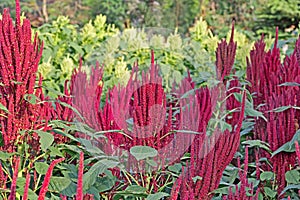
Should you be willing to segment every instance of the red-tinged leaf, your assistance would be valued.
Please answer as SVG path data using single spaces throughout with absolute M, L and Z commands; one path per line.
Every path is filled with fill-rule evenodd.
M 83 200 L 83 179 L 84 163 L 84 153 L 82 152 L 80 152 L 80 158 L 78 172 L 78 178 L 77 189 L 76 200 Z
M 17 156 L 15 163 L 13 178 L 10 190 L 11 190 L 10 197 L 9 195 L 9 200 L 15 200 L 16 196 L 16 187 L 18 175 L 18 171 L 20 160 L 19 156 L 18 158 Z
M 46 192 L 47 194 L 48 187 L 52 174 L 53 168 L 54 170 L 55 165 L 63 161 L 66 158 L 55 159 L 50 165 L 49 168 L 46 173 L 44 181 L 39 194 L 38 200 L 44 200 L 45 198 Z

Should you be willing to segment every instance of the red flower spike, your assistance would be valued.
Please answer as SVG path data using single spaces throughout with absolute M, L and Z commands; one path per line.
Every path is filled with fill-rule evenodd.
M 216 129 L 212 136 L 205 136 L 205 134 L 197 136 L 194 142 L 191 147 L 191 164 L 187 168 L 186 172 L 182 176 L 182 182 L 179 195 L 181 199 L 187 198 L 191 198 L 190 194 L 196 199 L 210 199 L 212 196 L 211 192 L 217 188 L 220 182 L 223 172 L 232 159 L 239 146 L 240 134 L 239 136 L 242 123 L 244 116 L 246 96 L 245 91 L 243 94 L 242 103 L 236 102 L 233 104 L 227 104 L 227 109 L 238 108 L 240 107 L 240 110 L 237 115 L 233 115 L 234 120 L 230 121 L 232 127 L 232 131 L 227 130 L 223 133 L 218 129 Z M 194 183 L 193 177 L 200 176 L 202 178 Z M 205 103 L 201 103 L 201 105 L 210 105 Z M 200 98 L 206 98 L 203 94 Z M 210 144 L 214 144 L 211 148 Z M 199 102 L 204 102 L 200 100 Z
M 31 157 L 38 153 L 39 147 L 38 137 L 36 133 L 31 134 L 19 135 L 19 130 L 27 130 L 38 129 L 46 131 L 48 130 L 47 124 L 50 118 L 51 103 L 46 102 L 41 88 L 35 88 L 36 76 L 39 61 L 42 55 L 43 43 L 38 40 L 37 35 L 36 34 L 33 43 L 30 21 L 25 18 L 21 23 L 20 12 L 20 1 L 16 0 L 16 23 L 14 24 L 9 14 L 7 9 L 4 10 L 2 20 L 0 20 L 0 75 L 2 84 L 0 87 L 0 94 L 1 96 L 0 103 L 7 107 L 9 114 L 1 110 L 0 113 L 6 117 L 0 117 L 0 121 L 4 143 L 4 146 L 0 148 L 0 150 L 4 150 L 10 152 L 14 152 L 16 149 L 16 141 L 26 141 L 32 148 L 30 151 Z M 41 102 L 34 104 L 32 104 L 28 101 L 34 94 Z M 39 86 L 43 83 L 40 77 Z
M 180 176 L 175 182 L 173 187 L 172 188 L 172 189 L 169 200 L 177 200 L 179 192 L 182 182 L 182 176 Z
M 290 56 L 286 56 L 283 63 L 280 62 L 280 52 L 277 46 L 278 40 L 278 27 L 276 30 L 276 36 L 273 49 L 265 53 L 263 38 L 255 44 L 255 48 L 250 53 L 250 59 L 247 60 L 247 79 L 251 85 L 247 88 L 251 93 L 257 95 L 253 97 L 254 107 L 261 111 L 267 119 L 267 122 L 260 118 L 255 118 L 254 135 L 253 139 L 257 139 L 267 142 L 270 146 L 271 151 L 275 151 L 281 146 L 292 139 L 296 131 L 299 127 L 297 119 L 298 120 L 300 116 L 300 112 L 293 108 L 285 110 L 281 112 L 274 112 L 275 109 L 285 106 L 290 106 L 299 107 L 300 96 L 298 87 L 290 86 L 281 86 L 285 83 L 290 82 L 300 83 L 300 68 L 298 60 L 299 50 L 299 38 L 294 51 Z M 278 186 L 278 193 L 279 195 L 286 185 L 285 177 L 285 173 L 289 170 L 290 166 L 294 166 L 296 155 L 282 152 L 271 158 L 269 153 L 261 149 L 257 153 L 258 158 L 265 157 L 270 160 L 271 166 L 269 166 L 262 164 L 262 169 L 268 171 L 272 170 L 276 175 L 276 183 Z
M 13 159 L 15 160 L 14 164 L 15 162 L 13 177 L 11 186 L 10 191 L 10 195 L 8 199 L 9 200 L 15 200 L 16 196 L 16 190 L 17 184 L 18 172 L 20 160 L 20 157 L 15 158 L 17 159 Z
M 300 35 L 298 39 L 296 42 L 295 48 L 296 50 L 296 55 L 299 67 L 300 65 Z
M 57 159 L 51 162 L 51 163 L 45 175 L 43 184 L 40 190 L 40 191 L 39 195 L 38 200 L 44 200 L 48 189 L 48 185 L 49 185 L 52 174 L 53 168 L 54 170 L 55 165 L 65 160 L 65 158 L 61 158 Z
M 224 78 L 229 75 L 232 69 L 234 63 L 236 52 L 237 44 L 238 43 L 234 42 L 234 22 L 232 22 L 232 28 L 231 37 L 228 45 L 225 39 L 221 41 L 218 45 L 216 52 L 216 70 L 217 80 L 222 81 L 224 81 Z
M 241 169 L 240 158 L 238 158 L 239 177 L 240 179 L 240 184 L 239 188 L 237 184 L 235 187 L 235 193 L 232 192 L 232 187 L 230 187 L 229 192 L 229 194 L 225 196 L 223 196 L 223 200 L 258 200 L 258 196 L 259 190 L 256 191 L 254 195 L 254 189 L 253 184 L 251 184 L 249 183 L 247 178 L 248 166 L 248 147 L 246 147 L 245 152 L 244 169 Z
M 3 188 L 6 183 L 6 177 L 3 171 L 2 164 L 0 160 L 0 188 Z
M 26 175 L 26 179 L 24 189 L 23 200 L 27 200 L 28 196 L 28 192 L 30 183 L 30 175 L 29 170 Z
M 296 153 L 298 159 L 299 165 L 300 163 L 300 150 L 299 146 L 298 141 L 295 141 L 295 145 Z
M 84 153 L 82 152 L 80 152 L 79 168 L 78 169 L 78 178 L 77 189 L 76 200 L 83 200 L 83 179 L 84 163 Z

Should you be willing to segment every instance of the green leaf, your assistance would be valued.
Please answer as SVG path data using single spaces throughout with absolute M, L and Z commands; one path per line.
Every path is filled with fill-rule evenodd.
M 71 180 L 65 177 L 60 177 L 52 176 L 50 180 L 49 186 L 49 190 L 51 191 L 55 191 L 55 192 L 59 193 L 65 189 L 71 184 Z
M 272 198 L 274 198 L 276 196 L 277 192 L 278 191 L 274 191 L 268 187 L 264 187 L 264 191 L 266 194 L 268 196 Z
M 123 199 L 125 199 L 121 197 L 125 196 L 134 197 L 139 197 L 146 198 L 148 196 L 146 192 L 147 190 L 147 189 L 138 185 L 130 185 L 132 186 L 128 186 L 124 191 L 120 191 L 116 192 L 116 194 L 113 199 L 116 200 Z
M 39 140 L 41 147 L 42 150 L 45 151 L 50 147 L 54 140 L 54 136 L 51 133 L 43 131 L 35 130 L 36 133 L 40 136 L 40 140 Z
M 9 113 L 8 109 L 1 103 L 0 104 L 0 110 L 2 110 L 7 113 Z
M 92 194 L 93 195 L 93 199 L 96 200 L 102 200 L 102 198 L 101 198 L 98 190 L 93 186 L 87 190 L 86 193 L 88 194 Z
M 141 186 L 137 185 L 131 185 L 129 186 L 125 189 L 124 194 L 146 194 L 147 189 Z M 122 193 L 123 193 L 123 191 L 119 192 Z
M 76 184 L 72 182 L 71 182 L 68 187 L 67 187 L 62 191 L 61 192 L 62 195 L 68 196 L 72 196 L 76 195 L 77 188 L 77 184 Z
M 272 157 L 281 152 L 295 152 L 295 141 L 296 141 L 300 142 L 300 130 L 297 130 L 295 134 L 292 139 L 288 142 L 284 144 L 283 145 L 273 152 L 271 157 Z
M 36 193 L 32 190 L 29 188 L 28 191 L 28 199 L 38 199 L 38 197 Z M 24 187 L 18 187 L 16 191 L 17 191 L 18 194 L 24 194 Z M 1 190 L 0 188 L 0 192 L 3 192 Z
M 267 171 L 263 172 L 260 174 L 260 180 L 263 181 L 267 180 L 271 180 L 274 176 L 273 172 Z
M 81 47 L 81 46 L 74 42 L 70 42 L 69 44 L 78 54 L 82 56 L 84 53 Z
M 40 103 L 40 99 L 36 96 L 33 94 L 25 94 L 24 97 L 24 99 L 30 103 L 30 104 L 34 104 L 33 105 L 38 103 L 39 101 Z
M 164 65 L 164 66 L 160 68 L 163 75 L 165 76 L 169 74 L 171 69 L 169 65 Z
M 173 72 L 173 77 L 176 82 L 176 83 L 180 83 L 181 79 L 182 81 L 182 76 L 180 72 L 176 70 L 176 71 Z
M 24 177 L 18 177 L 17 182 L 17 187 L 24 187 L 26 182 L 26 178 Z
M 289 190 L 293 189 L 298 190 L 300 190 L 300 184 L 295 185 L 291 184 L 293 185 L 289 185 L 286 187 L 284 189 L 279 196 L 283 195 L 285 193 Z
M 59 129 L 53 129 L 53 132 L 57 134 L 62 135 L 66 137 L 67 137 L 73 141 L 79 142 L 78 141 L 78 139 L 77 139 L 73 136 L 70 134 L 66 133 L 66 132 Z
M 300 84 L 295 82 L 286 82 L 279 85 L 280 86 L 300 86 Z
M 146 162 L 149 166 L 153 167 L 157 167 L 157 162 L 156 162 L 153 160 L 146 160 Z
M 183 166 L 179 163 L 177 163 L 175 164 L 168 167 L 168 168 L 171 172 L 178 173 L 181 171 L 182 167 Z
M 48 148 L 50 151 L 50 155 L 52 156 L 56 156 L 63 157 L 64 155 L 57 147 L 51 146 Z
M 115 185 L 116 179 L 115 177 L 110 178 L 112 177 L 104 176 L 106 177 L 104 177 L 99 178 L 98 176 L 95 186 L 96 190 L 97 188 L 98 193 L 100 192 L 104 192 L 109 190 Z
M 271 152 L 270 147 L 269 149 L 269 144 L 263 141 L 259 140 L 247 140 L 241 143 L 244 145 L 249 145 L 250 148 L 254 147 L 258 147 L 264 149 L 269 152 Z
M 287 171 L 285 174 L 285 178 L 288 183 L 293 184 L 299 184 L 300 182 L 300 172 L 296 170 L 289 170 L 291 171 Z
M 192 178 L 192 179 L 195 184 L 198 180 L 202 180 L 202 177 L 198 176 L 196 176 Z
M 127 192 L 139 194 L 142 193 L 144 193 L 148 190 L 146 188 L 136 185 L 130 185 L 132 186 L 128 186 L 125 190 Z
M 43 162 L 35 162 L 35 168 L 38 174 L 43 175 L 45 175 L 49 167 L 49 165 L 47 163 Z
M 259 185 L 260 181 L 255 178 L 248 178 L 249 185 L 250 184 L 254 185 L 253 186 L 253 187 L 257 187 Z
M 70 109 L 78 115 L 78 118 L 79 116 L 81 120 L 84 120 L 84 118 L 77 109 L 67 103 L 59 101 L 58 101 L 61 105 L 65 107 Z
M 267 120 L 265 116 L 264 116 L 262 112 L 255 110 L 252 108 L 247 107 L 246 109 L 245 107 L 245 114 L 246 116 L 259 117 L 263 119 L 267 122 Z
M 180 99 L 189 98 L 191 96 L 195 95 L 196 91 L 197 90 L 199 89 L 192 89 L 188 91 L 183 94 L 180 98 Z
M 291 108 L 293 107 L 291 106 L 283 106 L 276 108 L 270 111 L 277 112 L 282 112 Z
M 85 147 L 87 151 L 93 155 L 103 155 L 104 153 L 105 152 L 101 151 L 101 149 L 92 144 L 93 143 L 89 140 L 81 138 L 76 139 Z
M 167 197 L 170 195 L 168 193 L 160 192 L 153 194 L 149 194 L 146 199 L 147 200 L 159 200 L 165 197 Z
M 217 194 L 222 194 L 227 195 L 229 191 L 229 186 L 225 186 L 227 187 L 222 187 L 212 191 L 212 193 Z M 234 186 L 232 189 L 233 193 L 235 190 Z
M 12 157 L 15 153 L 7 153 L 9 152 L 0 151 L 0 158 L 2 161 L 6 161 Z
M 151 147 L 147 146 L 135 146 L 130 149 L 130 152 L 138 161 L 141 160 L 148 158 L 157 156 L 158 154 L 157 150 Z
M 83 185 L 84 191 L 87 191 L 95 182 L 99 174 L 100 174 L 104 173 L 106 169 L 112 168 L 116 167 L 119 163 L 119 162 L 111 160 L 105 159 L 101 160 L 100 160 L 97 162 L 84 174 L 83 179 Z

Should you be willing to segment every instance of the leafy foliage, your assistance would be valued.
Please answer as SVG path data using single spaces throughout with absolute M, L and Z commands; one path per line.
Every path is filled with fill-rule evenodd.
M 1 75 L 0 92 L 0 126 L 1 130 L 0 173 L 0 199 L 65 199 L 69 198 L 84 199 L 194 199 L 269 199 L 288 198 L 299 199 L 300 180 L 299 123 L 299 102 L 300 38 L 294 48 L 280 56 L 281 46 L 277 30 L 274 45 L 271 40 L 266 44 L 263 38 L 254 44 L 232 26 L 232 31 L 224 33 L 228 37 L 220 42 L 201 17 L 190 30 L 191 37 L 183 38 L 175 31 L 167 29 L 162 30 L 127 28 L 121 33 L 114 25 L 106 24 L 106 16 L 100 15 L 80 28 L 72 24 L 69 18 L 61 16 L 50 24 L 45 24 L 36 30 L 46 44 L 42 55 L 42 45 L 36 37 L 32 39 L 30 22 L 20 16 L 19 1 L 16 1 L 16 21 L 14 25 L 6 9 L 0 22 L 0 71 Z M 182 16 L 183 23 L 192 20 L 181 12 L 190 7 L 204 5 L 204 1 L 165 1 L 158 2 L 167 9 L 179 9 L 175 16 Z M 111 2 L 117 6 L 126 2 L 104 1 L 107 5 L 107 15 L 121 11 L 109 10 Z M 156 8 L 154 1 L 146 1 L 137 5 L 152 6 L 153 12 L 165 12 Z M 144 20 L 162 20 L 146 13 Z M 105 65 L 91 67 L 97 61 Z M 218 6 L 229 6 L 224 2 L 218 2 Z M 180 154 L 175 160 L 171 160 L 172 155 Z M 163 123 L 162 128 L 153 122 Z M 169 152 L 163 148 L 169 144 Z M 144 137 L 148 132 L 152 137 Z M 39 71 L 37 67 L 41 57 Z M 137 72 L 138 65 L 142 73 Z M 38 71 L 44 78 L 38 77 Z M 144 11 L 139 8 L 136 13 Z M 279 6 L 286 7 L 277 2 Z

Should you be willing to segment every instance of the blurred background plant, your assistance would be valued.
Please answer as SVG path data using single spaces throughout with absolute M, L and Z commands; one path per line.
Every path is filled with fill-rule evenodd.
M 231 0 L 227 1 L 211 0 L 128 0 L 124 1 L 114 0 L 97 1 L 85 0 L 67 0 L 62 2 L 51 0 L 21 0 L 20 2 L 26 17 L 31 20 L 32 25 L 45 43 L 44 53 L 40 65 L 40 71 L 45 79 L 43 83 L 45 87 L 63 91 L 64 81 L 71 76 L 71 72 L 77 65 L 81 56 L 84 65 L 94 64 L 96 60 L 105 65 L 104 80 L 106 81 L 105 90 L 119 83 L 124 84 L 129 78 L 129 71 L 137 60 L 141 69 L 146 68 L 145 64 L 150 62 L 150 49 L 154 49 L 165 79 L 170 81 L 165 85 L 169 88 L 174 80 L 180 80 L 188 69 L 195 78 L 195 82 L 200 84 L 213 74 L 215 48 L 219 39 L 230 36 L 229 24 L 235 19 L 236 34 L 235 39 L 238 43 L 237 55 L 234 68 L 239 69 L 245 69 L 246 59 L 253 44 L 253 40 L 258 38 L 264 32 L 268 48 L 273 42 L 275 26 L 279 27 L 279 38 L 278 45 L 282 52 L 282 58 L 287 54 L 291 54 L 298 33 L 300 16 L 299 2 L 295 0 L 274 1 L 268 0 Z M 14 1 L 4 0 L 0 4 L 0 8 L 9 7 L 13 8 Z M 50 91 L 46 92 L 52 96 L 58 96 Z M 11 9 L 13 16 L 15 9 Z
M 44 78 L 43 84 L 46 88 L 48 95 L 55 97 L 59 94 L 49 90 L 51 88 L 62 92 L 65 80 L 70 79 L 73 69 L 79 65 L 80 58 L 87 69 L 97 61 L 104 66 L 104 78 L 105 82 L 104 91 L 119 83 L 123 85 L 127 82 L 133 65 L 138 62 L 141 70 L 148 68 L 148 63 L 150 63 L 150 49 L 154 50 L 163 76 L 166 89 L 170 89 L 174 81 L 180 81 L 189 70 L 196 83 L 200 83 L 208 79 L 215 74 L 214 70 L 215 60 L 215 51 L 219 38 L 213 34 L 206 21 L 202 19 L 197 20 L 194 26 L 190 28 L 191 37 L 182 37 L 177 30 L 158 28 L 126 28 L 121 32 L 113 25 L 106 23 L 106 17 L 102 15 L 98 15 L 95 19 L 88 22 L 81 29 L 79 26 L 71 24 L 68 17 L 60 16 L 50 24 L 45 24 L 36 29 L 40 37 L 45 43 L 44 52 L 41 60 L 39 71 Z M 244 69 L 246 65 L 246 58 L 253 44 L 249 40 L 243 33 L 236 31 L 236 40 L 238 43 L 236 66 L 237 69 Z M 227 35 L 231 35 L 229 31 Z
M 130 0 L 123 1 L 117 0 L 104 0 L 100 1 L 84 0 L 66 0 L 62 2 L 51 0 L 21 0 L 21 5 L 26 15 L 31 21 L 33 26 L 37 27 L 45 23 L 50 23 L 61 15 L 69 17 L 71 24 L 76 24 L 82 26 L 95 17 L 100 14 L 106 15 L 108 24 L 114 24 L 121 30 L 131 27 L 141 28 L 146 27 L 161 27 L 171 29 L 177 28 L 179 33 L 189 36 L 189 29 L 197 19 L 204 18 L 208 23 L 211 30 L 220 37 L 225 37 L 229 29 L 223 24 L 230 24 L 233 19 L 236 21 L 236 27 L 242 30 L 247 37 L 251 38 L 259 36 L 262 32 L 272 34 L 275 27 L 278 26 L 282 33 L 282 37 L 290 36 L 293 31 L 297 31 L 300 18 L 299 1 L 295 0 L 230 0 L 226 1 L 214 0 Z M 0 9 L 7 7 L 14 8 L 14 1 L 2 0 L 0 3 Z M 11 9 L 13 14 L 15 9 Z

